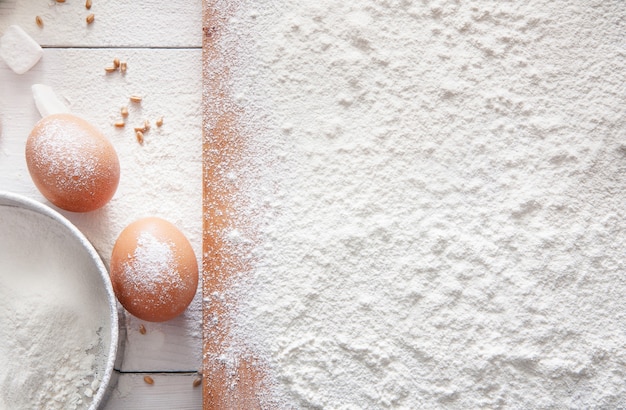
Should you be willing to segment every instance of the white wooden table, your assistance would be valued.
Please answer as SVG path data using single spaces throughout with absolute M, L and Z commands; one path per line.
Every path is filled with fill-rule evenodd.
M 85 0 L 67 0 L 62 5 L 50 0 L 0 0 L 0 36 L 10 24 L 18 24 L 44 48 L 44 57 L 33 69 L 22 75 L 15 74 L 0 60 L 0 189 L 22 194 L 48 204 L 32 183 L 24 160 L 24 143 L 32 127 L 40 118 L 32 97 L 31 86 L 36 83 L 49 85 L 66 101 L 74 113 L 87 119 L 102 130 L 112 141 L 118 152 L 122 169 L 120 186 L 113 200 L 101 210 L 85 214 L 62 213 L 82 230 L 95 246 L 108 266 L 111 250 L 121 227 L 142 216 L 161 216 L 176 224 L 190 238 L 200 264 L 202 221 L 201 107 L 202 83 L 201 70 L 202 0 L 136 1 L 94 0 L 91 10 L 85 10 Z M 186 314 L 161 324 L 145 323 L 146 335 L 139 332 L 140 321 L 126 314 L 124 351 L 117 385 L 104 409 L 197 409 L 202 407 L 201 387 L 194 387 L 193 383 L 201 366 L 201 287 Z M 152 119 L 163 114 L 164 124 L 142 147 L 135 140 L 131 125 L 117 130 L 113 125 L 119 118 L 119 109 L 130 94 L 141 94 L 144 98 L 139 114 Z M 126 76 L 105 73 L 104 68 L 116 57 L 129 63 Z M 164 169 L 180 173 L 177 184 L 172 184 L 172 178 L 159 178 Z M 88 26 L 84 20 L 89 13 L 95 14 L 95 22 Z M 155 382 L 149 386 L 142 378 L 149 373 Z M 44 28 L 38 27 L 35 22 L 36 15 L 42 16 Z

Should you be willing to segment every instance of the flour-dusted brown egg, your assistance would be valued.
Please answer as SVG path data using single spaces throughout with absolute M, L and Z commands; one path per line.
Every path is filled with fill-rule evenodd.
M 83 119 L 71 114 L 54 114 L 42 118 L 34 127 L 27 140 L 25 153 L 28 169 L 34 183 L 41 193 L 51 202 L 60 208 L 75 212 L 88 212 L 102 207 L 113 197 L 119 184 L 120 166 L 117 154 L 113 146 L 106 137 L 92 125 Z
M 186 309 L 193 299 L 198 285 L 198 266 L 196 257 L 192 247 L 185 235 L 173 224 L 161 218 L 151 217 L 138 220 L 127 226 L 120 234 L 113 248 L 110 266 L 110 274 L 114 291 L 119 301 L 128 312 L 140 319 L 155 322 L 166 321 L 179 315 Z

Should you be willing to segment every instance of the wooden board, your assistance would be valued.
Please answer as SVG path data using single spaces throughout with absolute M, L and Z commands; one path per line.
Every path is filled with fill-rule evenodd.
M 85 0 L 67 0 L 64 4 L 53 1 L 9 0 L 0 0 L 0 34 L 11 24 L 18 24 L 43 47 L 142 48 L 148 47 L 165 48 L 199 48 L 201 41 L 199 30 L 201 23 L 201 0 L 173 0 L 169 1 L 149 0 L 137 1 L 93 0 L 91 10 L 84 8 Z M 44 29 L 39 28 L 35 23 L 35 18 L 38 14 L 43 19 Z M 93 13 L 95 17 L 94 24 L 87 25 L 85 20 L 87 15 Z
M 238 256 L 230 254 L 220 235 L 215 234 L 231 226 L 234 210 L 230 201 L 237 188 L 227 177 L 229 171 L 245 158 L 241 158 L 245 136 L 239 128 L 238 119 L 242 109 L 234 103 L 227 86 L 231 61 L 221 51 L 219 46 L 220 40 L 226 29 L 231 5 L 229 1 L 208 0 L 203 3 L 203 200 L 203 298 L 204 302 L 203 351 L 203 408 L 207 410 L 240 409 L 261 409 L 261 399 L 264 395 L 264 376 L 256 362 L 246 355 L 231 357 L 233 351 L 227 351 L 230 338 L 227 310 L 235 301 L 213 297 L 214 293 L 224 295 L 230 276 L 248 269 Z M 217 359 L 228 355 L 227 363 Z
M 194 382 L 198 377 L 197 373 L 182 373 L 178 374 L 166 373 L 123 373 L 118 379 L 117 386 L 106 403 L 105 410 L 125 410 L 129 409 L 142 410 L 166 409 L 187 410 L 197 410 L 201 404 L 201 387 L 194 387 Z M 151 385 L 144 382 L 144 375 L 149 375 L 155 382 Z

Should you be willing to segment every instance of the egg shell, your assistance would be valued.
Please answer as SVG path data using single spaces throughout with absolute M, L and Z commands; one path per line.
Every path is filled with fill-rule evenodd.
M 169 320 L 183 313 L 195 296 L 198 284 L 198 263 L 192 247 L 185 235 L 173 224 L 161 218 L 151 217 L 138 220 L 127 226 L 120 234 L 113 248 L 110 265 L 110 274 L 114 291 L 119 301 L 128 312 L 140 319 L 153 322 L 160 322 Z
M 50 115 L 43 118 L 35 125 L 26 142 L 25 156 L 28 169 L 34 184 L 49 201 L 60 208 L 74 212 L 88 212 L 102 207 L 113 197 L 118 187 L 120 176 L 120 165 L 118 156 L 113 146 L 105 136 L 87 121 L 72 114 L 64 113 Z

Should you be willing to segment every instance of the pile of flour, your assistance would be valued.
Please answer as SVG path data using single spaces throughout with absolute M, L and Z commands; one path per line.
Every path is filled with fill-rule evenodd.
M 236 331 L 268 365 L 276 397 L 285 407 L 351 409 L 408 408 L 626 408 L 626 217 L 626 42 L 626 9 L 621 1 L 430 1 L 395 0 L 241 1 L 232 12 L 221 46 L 231 59 L 231 90 L 237 104 L 243 107 L 243 132 L 248 136 L 247 163 L 230 176 L 241 186 L 239 225 L 223 233 L 236 250 L 250 258 L 251 270 L 237 278 L 238 309 L 233 318 Z
M 49 229 L 53 224 L 48 217 L 12 207 L 0 206 L 0 308 L 0 409 L 84 409 L 89 407 L 100 385 L 104 364 L 104 318 L 108 317 L 105 290 L 87 288 L 94 283 L 84 277 L 94 273 L 94 269 L 69 234 Z

